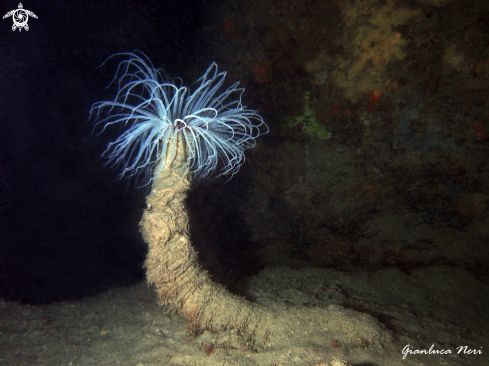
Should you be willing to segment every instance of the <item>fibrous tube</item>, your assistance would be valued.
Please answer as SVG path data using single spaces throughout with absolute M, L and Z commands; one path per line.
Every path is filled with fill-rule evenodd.
M 269 130 L 262 118 L 254 111 L 242 106 L 241 97 L 244 90 L 237 83 L 220 92 L 226 73 L 218 73 L 216 64 L 212 64 L 198 81 L 194 91 L 166 77 L 162 70 L 156 69 L 144 54 L 136 52 L 113 55 L 128 57 L 119 63 L 114 82 L 118 83 L 118 91 L 114 100 L 95 103 L 90 113 L 97 119 L 96 127 L 100 127 L 102 133 L 110 125 L 120 125 L 121 132 L 115 141 L 111 142 L 104 153 L 110 163 L 121 167 L 121 176 L 133 176 L 139 184 L 152 187 L 146 201 L 147 206 L 140 223 L 142 235 L 149 248 L 145 264 L 147 272 L 147 281 L 155 286 L 160 304 L 168 306 L 171 311 L 187 319 L 194 330 L 232 331 L 248 344 L 265 343 L 275 316 L 268 309 L 258 306 L 232 294 L 211 279 L 208 273 L 201 268 L 197 261 L 197 255 L 190 240 L 188 215 L 184 203 L 192 179 L 235 174 L 244 161 L 244 150 L 255 145 L 255 139 Z

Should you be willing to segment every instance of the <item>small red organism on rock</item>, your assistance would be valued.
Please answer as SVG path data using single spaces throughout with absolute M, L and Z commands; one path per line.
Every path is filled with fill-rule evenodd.
M 484 125 L 478 122 L 476 122 L 473 126 L 476 131 L 476 139 L 479 140 L 484 140 L 488 138 L 489 136 L 485 131 L 484 129 Z
M 379 91 L 377 90 L 371 92 L 368 98 L 368 103 L 367 110 L 372 113 L 373 112 L 376 110 L 376 103 L 378 103 L 382 95 L 383 94 Z

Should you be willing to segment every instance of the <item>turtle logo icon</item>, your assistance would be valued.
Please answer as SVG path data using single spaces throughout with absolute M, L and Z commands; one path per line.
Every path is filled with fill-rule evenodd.
M 30 16 L 37 19 L 38 17 L 33 12 L 24 9 L 22 3 L 19 3 L 18 8 L 9 12 L 3 16 L 3 19 L 12 16 L 13 20 L 13 24 L 12 29 L 14 31 L 18 28 L 20 33 L 23 27 L 27 32 L 29 30 L 28 21 L 29 16 Z

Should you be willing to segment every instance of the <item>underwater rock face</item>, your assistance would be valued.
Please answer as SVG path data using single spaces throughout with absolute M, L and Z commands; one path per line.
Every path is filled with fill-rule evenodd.
M 351 33 L 346 49 L 347 53 L 338 65 L 338 69 L 332 72 L 332 77 L 337 85 L 343 88 L 344 96 L 354 102 L 358 101 L 363 93 L 367 93 L 374 90 L 378 90 L 383 93 L 390 91 L 392 83 L 388 75 L 388 68 L 389 64 L 403 60 L 407 54 L 405 50 L 407 43 L 406 39 L 396 29 L 422 15 L 420 9 L 399 6 L 395 0 L 387 0 L 381 5 L 375 0 L 357 0 L 351 3 L 346 3 L 342 10 L 343 17 L 346 26 Z

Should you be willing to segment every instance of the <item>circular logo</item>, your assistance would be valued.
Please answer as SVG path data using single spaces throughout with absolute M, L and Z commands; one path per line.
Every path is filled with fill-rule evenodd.
M 18 9 L 16 10 L 15 10 L 12 16 L 15 27 L 16 25 L 18 28 L 22 28 L 26 26 L 28 21 L 28 15 L 25 9 Z

